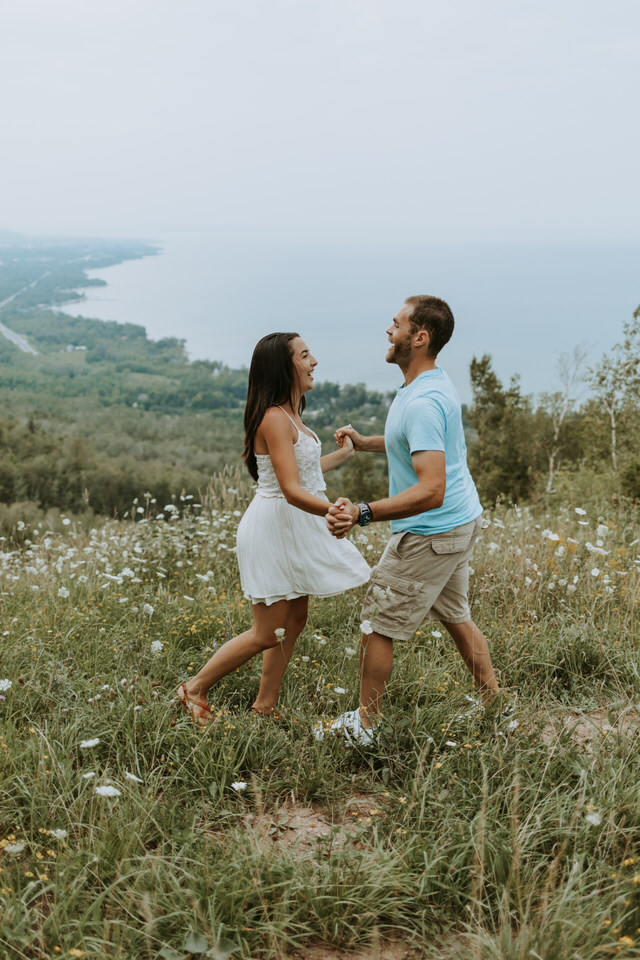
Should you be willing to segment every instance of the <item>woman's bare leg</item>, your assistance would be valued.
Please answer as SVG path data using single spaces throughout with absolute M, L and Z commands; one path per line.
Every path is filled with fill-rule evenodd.
M 308 605 L 308 597 L 301 597 L 294 600 L 288 601 L 288 607 L 284 640 L 276 646 L 265 650 L 263 657 L 261 680 L 258 695 L 252 707 L 255 711 L 265 715 L 271 713 L 276 703 L 283 678 L 294 649 L 295 644 L 307 621 Z
M 222 678 L 246 662 L 257 653 L 280 645 L 275 633 L 275 629 L 284 628 L 286 637 L 286 625 L 290 601 L 282 600 L 270 606 L 263 604 L 253 604 L 253 623 L 250 629 L 224 643 L 213 655 L 195 676 L 183 684 L 188 697 L 204 700 L 209 689 Z

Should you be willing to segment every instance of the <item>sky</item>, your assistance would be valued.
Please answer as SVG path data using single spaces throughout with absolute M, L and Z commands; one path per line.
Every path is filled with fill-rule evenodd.
M 159 236 L 197 232 L 227 236 L 399 241 L 640 239 L 638 199 L 640 3 L 630 0 L 267 0 L 0 0 L 0 129 L 0 228 L 30 233 Z

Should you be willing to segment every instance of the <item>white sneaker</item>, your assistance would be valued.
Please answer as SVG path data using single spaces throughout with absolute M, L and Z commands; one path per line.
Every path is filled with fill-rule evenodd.
M 320 720 L 314 728 L 314 736 L 316 740 L 323 741 L 325 734 L 329 733 L 342 736 L 346 742 L 362 745 L 371 745 L 374 741 L 374 730 L 363 726 L 359 709 L 346 712 L 326 726 Z

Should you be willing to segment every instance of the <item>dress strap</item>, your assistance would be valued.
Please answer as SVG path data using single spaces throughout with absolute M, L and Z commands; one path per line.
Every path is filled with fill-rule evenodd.
M 282 406 L 278 405 L 277 405 L 280 410 L 288 417 L 298 432 L 300 432 L 298 427 L 293 419 Z
M 293 419 L 281 405 L 277 405 L 280 410 L 289 418 L 291 422 L 294 426 L 299 436 L 302 432 L 302 434 L 309 437 L 319 444 L 320 442 L 319 438 L 315 432 L 308 428 L 311 432 L 311 434 L 307 433 L 306 430 L 301 430 L 297 425 Z

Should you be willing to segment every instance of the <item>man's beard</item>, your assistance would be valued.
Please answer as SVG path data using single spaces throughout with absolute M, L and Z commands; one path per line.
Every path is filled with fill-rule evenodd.
M 391 348 L 386 357 L 386 362 L 390 363 L 401 364 L 403 360 L 409 359 L 411 355 L 411 346 L 409 342 L 405 342 L 403 343 L 396 343 L 391 345 Z

